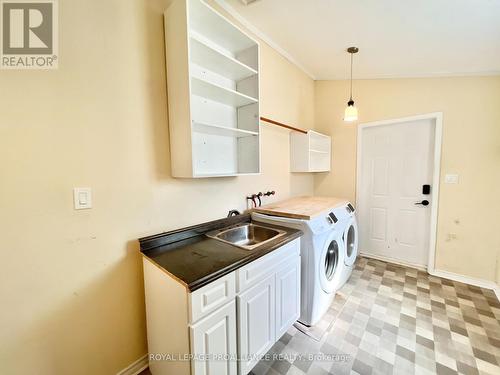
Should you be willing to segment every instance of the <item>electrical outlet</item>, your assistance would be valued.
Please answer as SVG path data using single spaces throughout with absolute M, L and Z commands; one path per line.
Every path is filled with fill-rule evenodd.
M 446 241 L 448 242 L 456 239 L 457 238 L 457 234 L 455 233 L 448 233 L 447 236 Z
M 457 174 L 446 174 L 445 177 L 445 183 L 448 184 L 458 184 L 459 180 L 459 175 Z

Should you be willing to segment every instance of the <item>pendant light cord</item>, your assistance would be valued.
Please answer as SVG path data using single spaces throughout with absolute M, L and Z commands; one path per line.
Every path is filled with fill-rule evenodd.
M 353 83 L 352 81 L 353 65 L 353 53 L 350 53 L 351 57 L 351 63 L 350 80 L 350 101 L 352 101 L 352 87 Z

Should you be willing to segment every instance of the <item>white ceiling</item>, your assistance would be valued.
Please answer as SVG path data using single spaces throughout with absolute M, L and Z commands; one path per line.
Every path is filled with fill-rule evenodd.
M 345 50 L 350 46 L 357 46 L 361 51 L 354 58 L 354 78 L 412 77 L 495 74 L 500 74 L 500 0 L 259 0 L 245 7 L 240 0 L 215 0 L 259 36 L 316 79 L 346 79 L 349 74 L 349 57 Z

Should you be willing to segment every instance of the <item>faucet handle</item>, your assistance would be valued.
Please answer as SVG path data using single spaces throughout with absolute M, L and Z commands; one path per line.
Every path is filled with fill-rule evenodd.
M 234 209 L 229 211 L 227 216 L 228 218 L 234 216 L 240 215 L 240 212 L 238 210 Z

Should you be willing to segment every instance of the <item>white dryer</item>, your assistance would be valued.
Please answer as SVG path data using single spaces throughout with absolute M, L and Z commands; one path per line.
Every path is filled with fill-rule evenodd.
M 343 255 L 344 263 L 341 268 L 340 273 L 341 274 L 335 287 L 338 291 L 348 280 L 351 276 L 358 253 L 358 228 L 354 208 L 349 202 L 345 207 L 345 212 L 342 212 L 339 218 L 339 225 L 342 231 L 342 241 L 344 245 L 343 249 L 344 253 Z
M 347 219 L 346 208 L 348 201 L 338 206 L 330 209 L 310 220 L 305 220 L 274 216 L 252 212 L 253 219 L 262 222 L 290 227 L 302 230 L 304 234 L 301 238 L 301 306 L 300 322 L 309 326 L 316 324 L 328 309 L 340 284 L 342 284 L 346 262 L 345 257 L 346 252 L 343 240 L 345 223 L 340 218 Z

